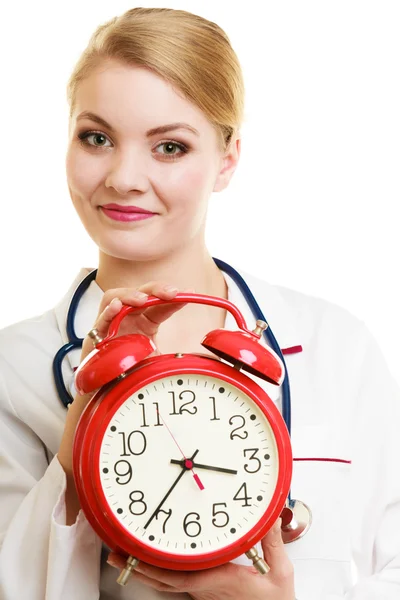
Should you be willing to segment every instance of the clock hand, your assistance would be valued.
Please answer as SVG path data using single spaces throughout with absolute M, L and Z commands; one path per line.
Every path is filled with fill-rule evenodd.
M 156 410 L 160 418 L 167 429 L 173 440 L 184 458 L 182 466 L 185 466 L 184 461 L 187 460 L 187 459 L 181 448 L 178 443 L 175 437 L 172 433 L 170 429 L 165 421 L 161 415 L 156 404 Z M 204 490 L 204 486 L 201 481 L 198 475 L 193 471 L 192 467 L 187 467 L 187 468 L 192 470 L 192 474 L 194 479 L 200 490 Z
M 186 458 L 174 435 L 172 433 L 170 429 L 158 410 L 157 405 L 156 407 L 156 411 L 158 414 L 160 418 L 170 434 L 173 440 L 177 446 L 184 459 L 186 459 Z
M 181 472 L 174 482 L 161 501 L 153 513 L 144 526 L 145 530 L 150 524 L 162 506 L 173 490 L 176 486 L 179 481 L 188 469 L 183 467 L 185 465 L 182 465 L 182 470 Z M 199 451 L 200 450 L 196 450 L 190 459 L 192 461 Z
M 173 464 L 178 464 L 181 466 L 186 466 L 186 468 L 190 468 L 194 467 L 202 469 L 206 469 L 221 472 L 233 474 L 237 474 L 237 470 L 228 469 L 224 468 L 207 465 L 196 463 L 191 461 L 187 459 L 185 460 L 180 460 L 172 459 L 169 461 Z M 191 463 L 191 466 L 188 464 Z

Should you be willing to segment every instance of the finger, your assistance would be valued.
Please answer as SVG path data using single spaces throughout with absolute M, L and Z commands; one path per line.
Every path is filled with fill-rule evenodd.
M 107 335 L 110 324 L 114 317 L 118 314 L 122 307 L 122 302 L 120 298 L 116 297 L 112 298 L 108 304 L 101 310 L 101 305 L 103 305 L 104 297 L 103 297 L 97 317 L 92 329 L 97 329 L 99 335 L 103 338 Z M 148 297 L 147 295 L 137 290 L 131 290 L 131 303 L 139 306 L 144 304 Z M 88 348 L 92 349 L 92 340 L 87 333 L 83 342 L 83 349 L 84 351 Z M 82 353 L 87 355 L 87 352 Z
M 123 304 L 137 306 L 137 299 L 141 297 L 143 293 L 147 296 L 152 295 L 166 300 L 169 299 L 178 293 L 178 287 L 168 282 L 152 281 L 144 284 L 136 289 L 132 288 L 117 288 L 108 290 L 105 292 L 99 308 L 99 313 L 101 312 L 109 305 L 113 298 L 118 297 Z
M 279 518 L 263 539 L 261 540 L 262 550 L 263 548 L 264 558 L 271 570 L 270 573 L 271 577 L 278 578 L 285 577 L 292 572 L 293 567 L 287 555 L 282 538 L 281 531 L 281 524 L 282 520 Z
M 165 585 L 179 592 L 183 592 L 187 591 L 191 588 L 189 579 L 192 573 L 165 569 L 148 564 L 140 561 L 135 571 L 150 581 Z
M 118 298 L 114 298 L 104 309 L 98 316 L 94 325 L 93 328 L 97 329 L 99 334 L 102 338 L 107 335 L 110 324 L 113 319 L 120 311 L 122 307 L 122 301 Z M 137 300 L 138 305 L 143 304 L 147 298 L 146 296 L 142 298 L 138 295 Z
M 109 564 L 114 567 L 119 569 L 123 569 L 126 565 L 126 558 L 125 558 L 118 554 L 114 552 L 110 552 L 107 559 L 108 564 Z
M 146 579 L 147 582 L 152 582 L 153 586 L 156 581 L 177 591 L 182 589 L 188 577 L 189 573 L 182 571 L 174 571 L 153 566 L 141 561 L 140 560 L 133 573 L 134 574 Z M 120 569 L 124 569 L 127 560 L 115 552 L 111 552 L 108 557 L 107 561 L 110 565 Z
M 154 579 L 152 579 L 141 573 L 134 571 L 131 576 L 132 579 L 137 581 L 141 583 L 147 587 L 149 587 L 161 592 L 179 593 L 179 591 L 174 587 L 167 584 Z
M 179 302 L 175 302 L 177 303 L 165 304 L 154 307 L 149 308 L 143 311 L 143 317 L 152 325 L 156 327 L 156 331 L 158 329 L 159 325 L 171 317 L 175 313 L 184 308 L 187 303 Z
M 138 307 L 143 306 L 148 298 L 148 295 L 142 289 L 148 290 L 151 294 L 166 300 L 173 298 L 178 292 L 177 288 L 168 284 L 151 282 L 141 287 L 140 291 L 129 288 L 120 288 L 116 290 L 112 290 L 112 293 L 120 292 L 120 297 L 114 297 L 110 302 L 99 314 L 93 327 L 98 330 L 98 335 L 103 338 L 108 334 L 109 328 L 112 321 L 122 308 L 123 304 Z M 151 329 L 143 332 L 148 335 L 152 335 L 156 333 L 160 323 L 168 318 L 175 312 L 183 307 L 186 303 L 177 303 L 154 308 L 153 314 L 146 315 L 146 320 L 151 322 Z M 87 334 L 82 345 L 81 362 L 93 349 L 93 341 Z M 143 311 L 138 310 L 136 314 L 139 315 L 146 310 L 151 311 L 151 309 L 143 309 Z M 187 289 L 186 292 L 195 291 L 191 289 Z M 103 297 L 103 302 L 108 292 Z
M 236 581 L 235 590 L 237 592 L 238 583 L 250 572 L 250 568 L 232 563 L 227 563 L 219 566 L 204 570 L 196 571 L 178 571 L 160 568 L 141 561 L 140 560 L 132 575 L 132 577 L 159 591 L 165 591 L 182 593 L 186 592 L 192 594 L 197 591 L 203 591 L 213 589 L 215 598 L 220 597 L 219 591 L 228 591 L 232 583 Z M 111 552 L 107 561 L 110 565 L 120 569 L 124 568 L 126 560 L 118 554 Z M 235 597 L 243 597 L 240 591 Z M 226 593 L 226 597 L 232 597 Z
M 173 303 L 160 305 L 146 309 L 143 313 L 146 318 L 153 324 L 158 326 L 169 318 L 174 314 L 186 306 L 188 302 L 175 302 Z M 170 300 L 174 298 L 179 291 L 175 287 L 174 290 L 169 292 L 169 297 L 161 298 L 165 300 Z M 195 289 L 189 288 L 180 291 L 182 293 L 193 293 Z
M 174 286 L 158 282 L 150 282 L 136 290 L 129 288 L 121 288 L 116 290 L 112 290 L 112 293 L 119 293 L 118 297 L 114 297 L 100 313 L 94 326 L 102 337 L 107 335 L 111 322 L 121 309 L 123 304 L 134 307 L 140 307 L 144 305 L 150 294 L 164 300 L 168 300 L 176 296 L 179 290 Z M 163 321 L 171 315 L 165 315 L 162 319 Z M 176 312 L 177 308 L 174 304 L 174 310 L 171 312 Z M 143 311 L 137 311 L 138 315 Z
M 172 592 L 177 592 L 176 588 L 168 584 L 159 581 L 149 577 L 139 572 L 135 569 L 131 574 L 130 578 L 140 582 L 147 586 L 159 591 Z M 107 562 L 110 566 L 117 568 L 119 570 L 123 569 L 126 565 L 126 559 L 115 553 L 110 553 L 108 557 Z
M 239 568 L 244 568 L 232 563 L 225 564 L 209 569 L 197 571 L 181 571 L 159 568 L 140 561 L 136 568 L 136 572 L 145 576 L 150 580 L 169 586 L 176 591 L 181 593 L 185 592 L 190 593 L 212 589 L 215 591 L 215 597 L 219 597 L 218 590 L 227 588 L 229 582 L 238 577 Z
M 110 323 L 120 310 L 122 306 L 121 301 L 116 297 L 108 306 L 106 306 L 102 312 L 100 312 L 93 326 L 93 329 L 97 329 L 99 335 L 102 339 L 107 335 Z M 80 362 L 82 362 L 94 348 L 93 340 L 87 333 L 82 344 L 82 348 Z
M 161 591 L 172 591 L 176 592 L 177 588 L 171 582 L 171 578 L 168 582 L 168 574 L 175 580 L 173 575 L 179 575 L 179 572 L 175 572 L 157 568 L 140 561 L 131 574 L 131 578 L 137 580 L 154 589 Z M 126 566 L 126 559 L 115 552 L 111 552 L 108 557 L 107 562 L 110 566 L 114 567 L 120 570 Z
M 115 294 L 118 293 L 118 297 L 123 304 L 133 306 L 138 308 L 144 305 L 149 294 L 165 301 L 171 300 L 178 294 L 179 290 L 176 286 L 163 282 L 150 282 L 140 287 L 137 291 L 130 288 L 122 288 L 111 291 Z M 187 303 L 177 303 L 167 304 L 135 311 L 135 315 L 145 314 L 146 319 L 153 325 L 157 327 L 175 313 L 183 308 Z M 107 316 L 112 318 L 101 322 L 100 326 L 108 330 L 110 322 L 119 311 L 115 311 L 104 313 L 103 318 Z M 152 335 L 157 331 L 145 332 Z M 187 289 L 186 292 L 195 291 L 191 289 Z M 146 295 L 142 300 L 142 294 Z M 101 330 L 96 326 L 99 332 Z

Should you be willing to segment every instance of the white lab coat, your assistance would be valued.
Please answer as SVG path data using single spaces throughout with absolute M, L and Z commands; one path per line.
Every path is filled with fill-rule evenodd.
M 290 379 L 292 399 L 292 442 L 294 461 L 292 496 L 307 503 L 313 511 L 313 525 L 305 537 L 285 547 L 295 569 L 296 597 L 300 600 L 396 600 L 400 599 L 400 480 L 398 463 L 400 458 L 400 399 L 399 392 L 376 343 L 363 323 L 345 310 L 325 301 L 244 275 L 264 313 L 282 349 L 302 344 L 303 351 L 285 356 Z M 75 524 L 66 527 L 64 496 L 66 480 L 57 455 L 67 413 L 58 398 L 52 375 L 52 361 L 57 350 L 67 341 L 65 327 L 68 305 L 75 288 L 90 269 L 82 269 L 66 295 L 56 307 L 39 316 L 12 325 L 0 331 L 0 541 L 0 600 L 104 600 L 119 599 L 142 600 L 184 600 L 188 595 L 159 593 L 132 581 L 124 589 L 115 583 L 117 571 L 105 563 L 106 556 L 101 543 L 81 511 Z M 76 317 L 76 333 L 82 337 L 93 326 L 103 292 L 93 281 L 80 303 Z M 249 327 L 253 328 L 254 320 L 237 286 L 227 275 L 229 298 L 243 313 Z M 80 350 L 73 350 L 64 361 L 63 370 L 66 382 L 73 381 L 73 368 L 79 364 Z M 281 406 L 280 389 L 255 378 L 268 392 L 277 405 Z M 356 584 L 352 581 L 352 559 L 358 567 L 359 578 Z M 297 460 L 317 458 L 345 460 L 352 464 L 333 461 Z M 228 313 L 226 327 L 236 330 L 236 324 Z M 245 557 L 237 561 L 249 564 Z

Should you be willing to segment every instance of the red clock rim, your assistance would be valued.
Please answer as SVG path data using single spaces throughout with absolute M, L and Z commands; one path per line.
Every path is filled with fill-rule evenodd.
M 177 360 L 174 355 L 164 355 L 143 360 L 139 368 L 134 369 L 115 385 L 115 381 L 103 387 L 91 400 L 82 415 L 76 431 L 73 454 L 74 474 L 78 495 L 83 511 L 94 530 L 111 549 L 125 555 L 130 555 L 156 566 L 178 570 L 207 568 L 227 562 L 246 552 L 265 535 L 279 516 L 284 506 L 289 492 L 292 473 L 292 454 L 289 434 L 279 411 L 267 394 L 260 386 L 246 375 L 238 371 L 232 372 L 232 367 L 204 356 L 187 355 Z M 217 377 L 237 387 L 249 396 L 267 417 L 276 441 L 279 465 L 276 487 L 268 508 L 254 526 L 240 538 L 224 547 L 211 552 L 186 555 L 170 553 L 150 547 L 137 537 L 134 541 L 128 540 L 127 536 L 134 537 L 120 523 L 111 510 L 102 489 L 100 480 L 99 459 L 101 443 L 112 417 L 127 398 L 155 380 L 174 375 L 191 373 Z M 84 471 L 92 476 L 85 479 L 81 476 Z M 160 359 L 162 363 L 162 373 L 160 373 Z

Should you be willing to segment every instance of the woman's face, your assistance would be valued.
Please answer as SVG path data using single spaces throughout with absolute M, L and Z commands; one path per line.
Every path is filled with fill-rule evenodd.
M 153 260 L 183 248 L 196 247 L 197 241 L 202 243 L 208 199 L 212 191 L 220 191 L 226 187 L 237 163 L 240 144 L 238 140 L 233 146 L 233 153 L 223 155 L 219 148 L 217 134 L 200 109 L 185 99 L 160 77 L 145 69 L 108 62 L 99 68 L 80 84 L 77 93 L 75 107 L 70 123 L 66 168 L 69 191 L 76 210 L 89 235 L 104 253 L 126 260 Z M 177 123 L 186 124 L 166 131 L 159 132 L 150 130 Z M 110 204 L 118 205 L 138 212 L 123 212 L 104 207 Z

